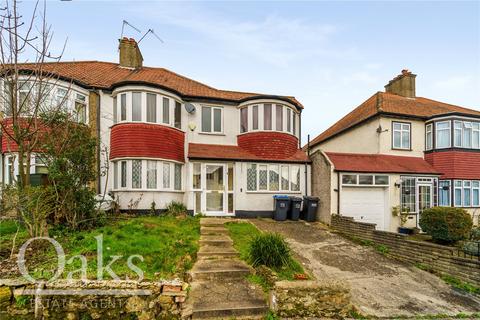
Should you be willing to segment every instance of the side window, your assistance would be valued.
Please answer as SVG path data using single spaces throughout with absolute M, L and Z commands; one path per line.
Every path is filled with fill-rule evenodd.
M 247 132 L 248 130 L 248 107 L 245 107 L 241 109 L 240 108 L 241 125 L 240 132 L 243 133 Z
M 165 97 L 163 97 L 163 107 L 162 105 L 163 121 L 161 121 L 165 124 L 169 124 L 170 122 L 170 102 L 169 98 Z
M 256 105 L 252 107 L 252 122 L 253 120 L 252 126 L 252 130 L 258 130 L 259 128 L 259 118 L 258 105 Z
M 147 122 L 149 122 L 156 123 L 157 107 L 156 103 L 157 95 L 155 94 L 147 93 Z
M 127 117 L 126 104 L 126 94 L 121 94 L 120 109 L 120 121 L 126 121 Z
M 174 124 L 175 128 L 181 129 L 181 103 L 175 101 L 174 119 Z
M 392 134 L 393 146 L 394 149 L 403 149 L 407 150 L 411 148 L 411 131 L 411 124 L 407 123 L 393 122 L 393 130 Z
M 432 149 L 433 141 L 433 136 L 432 129 L 433 125 L 432 124 L 428 124 L 426 127 L 426 150 L 430 150 Z
M 117 97 L 115 96 L 113 100 L 113 122 L 115 125 L 118 121 L 117 116 Z

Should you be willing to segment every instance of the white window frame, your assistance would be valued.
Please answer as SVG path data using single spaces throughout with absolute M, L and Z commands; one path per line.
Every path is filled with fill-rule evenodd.
M 480 207 L 480 202 L 477 206 L 473 202 L 473 195 L 474 191 L 478 191 L 480 197 L 480 180 L 454 180 L 453 185 L 454 183 L 453 201 L 452 205 L 455 207 L 472 208 L 476 208 Z M 468 204 L 465 203 L 465 190 L 470 190 L 470 203 Z M 457 201 L 456 190 L 460 190 L 461 199 L 460 200 L 461 205 L 457 205 Z
M 431 123 L 426 125 L 425 142 L 425 149 L 428 150 L 432 150 L 433 148 L 433 124 Z
M 452 204 L 451 194 L 452 192 L 452 184 L 451 180 L 439 180 L 438 185 L 438 205 L 440 206 L 451 206 Z M 447 201 L 448 199 L 448 204 L 444 205 L 441 204 L 440 201 L 440 194 L 442 190 L 443 192 L 443 186 L 441 186 L 439 185 L 443 183 L 447 183 L 448 185 L 448 196 Z
M 404 150 L 411 150 L 412 144 L 412 135 L 411 130 L 412 128 L 410 123 L 394 121 L 392 123 L 392 147 L 393 149 Z M 403 143 L 403 134 L 404 132 L 408 132 L 408 138 L 409 136 L 408 146 L 404 146 Z M 398 132 L 400 135 L 400 146 L 395 146 L 395 134 Z M 395 128 L 396 123 L 400 125 L 400 129 L 395 129 Z M 408 130 L 403 128 L 405 127 L 403 126 L 408 126 Z
M 300 165 L 296 164 L 274 163 L 247 163 L 247 170 L 250 165 L 256 165 L 256 186 L 255 190 L 248 190 L 248 175 L 245 175 L 245 189 L 247 193 L 292 193 L 296 194 L 301 193 L 301 175 L 300 177 L 300 181 L 298 181 L 298 190 L 293 190 L 292 183 L 293 174 L 292 173 L 294 168 L 297 168 L 301 174 L 301 169 Z M 278 170 L 278 176 L 279 180 L 278 183 L 279 187 L 278 190 L 271 190 L 270 185 L 270 172 L 273 166 Z M 260 167 L 266 168 L 267 176 L 266 189 L 260 189 Z M 282 189 L 282 168 L 286 167 L 288 171 L 288 189 Z
M 223 107 L 216 106 L 204 105 L 203 107 L 202 105 L 201 119 L 200 130 L 201 128 L 201 133 L 206 134 L 223 134 L 224 132 L 224 112 Z M 210 110 L 210 117 L 211 131 L 204 131 L 203 124 L 203 109 L 205 108 L 209 108 Z M 220 131 L 215 131 L 215 110 L 220 110 Z
M 344 173 L 342 174 L 341 175 L 341 185 L 347 187 L 388 187 L 390 183 L 390 179 L 389 175 L 385 174 L 379 174 L 357 173 Z M 360 181 L 360 176 L 368 176 L 372 177 L 372 184 L 361 184 Z M 355 176 L 355 184 L 351 184 L 345 183 L 343 181 L 343 177 L 346 176 Z M 385 184 L 377 184 L 376 181 L 376 177 L 387 177 L 387 183 Z
M 440 121 L 435 123 L 435 148 L 438 149 L 450 148 L 452 144 L 452 140 L 451 142 L 452 137 L 451 133 L 452 127 L 451 128 L 452 125 L 450 120 L 446 120 L 448 121 Z M 448 145 L 446 146 L 439 146 L 438 142 L 439 140 L 438 138 L 440 130 L 441 131 L 448 131 Z M 449 125 L 445 128 L 440 128 L 439 130 L 439 126 L 440 124 L 444 124 L 446 123 Z
M 74 104 L 76 116 L 76 121 L 80 123 L 87 124 L 88 122 L 88 110 L 87 105 L 88 99 L 87 101 L 87 96 L 83 94 L 75 92 L 75 97 Z M 83 109 L 82 116 L 85 119 L 81 119 L 79 111 L 77 107 L 77 104 L 81 105 L 81 109 Z
M 471 120 L 454 120 L 454 147 L 458 148 L 471 149 L 480 149 L 480 122 Z M 471 146 L 465 146 L 465 131 L 468 125 L 469 126 L 470 134 L 470 138 Z M 474 139 L 474 133 L 478 133 L 478 139 L 476 142 Z M 457 143 L 457 138 L 459 134 L 460 138 L 460 144 Z M 475 143 L 478 146 L 474 147 Z M 459 126 L 457 129 L 457 125 Z

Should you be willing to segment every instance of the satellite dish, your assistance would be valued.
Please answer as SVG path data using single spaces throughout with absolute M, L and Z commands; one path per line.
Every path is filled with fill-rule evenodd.
M 191 113 L 195 112 L 196 109 L 194 105 L 190 103 L 185 103 L 185 108 L 187 112 L 187 113 Z

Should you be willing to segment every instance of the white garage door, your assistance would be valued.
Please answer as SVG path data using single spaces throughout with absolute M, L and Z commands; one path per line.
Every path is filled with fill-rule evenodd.
M 373 223 L 377 225 L 376 230 L 385 230 L 386 221 L 386 195 L 385 188 L 379 188 L 343 187 L 341 195 L 341 209 L 340 211 L 341 215 L 346 216 L 353 217 L 356 221 L 363 222 Z

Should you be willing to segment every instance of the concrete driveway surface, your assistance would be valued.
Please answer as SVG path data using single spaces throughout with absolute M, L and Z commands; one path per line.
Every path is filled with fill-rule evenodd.
M 467 313 L 480 312 L 480 297 L 462 292 L 450 286 L 434 275 L 419 269 L 383 256 L 370 247 L 361 246 L 331 232 L 324 226 L 318 223 L 295 222 L 291 221 L 277 222 L 270 219 L 253 219 L 250 221 L 263 231 L 277 232 L 284 235 L 298 259 L 303 263 L 304 267 L 308 270 L 318 279 L 326 278 L 338 280 L 350 286 L 352 298 L 352 302 L 362 314 L 380 317 L 408 316 L 440 314 L 456 315 L 460 313 Z

